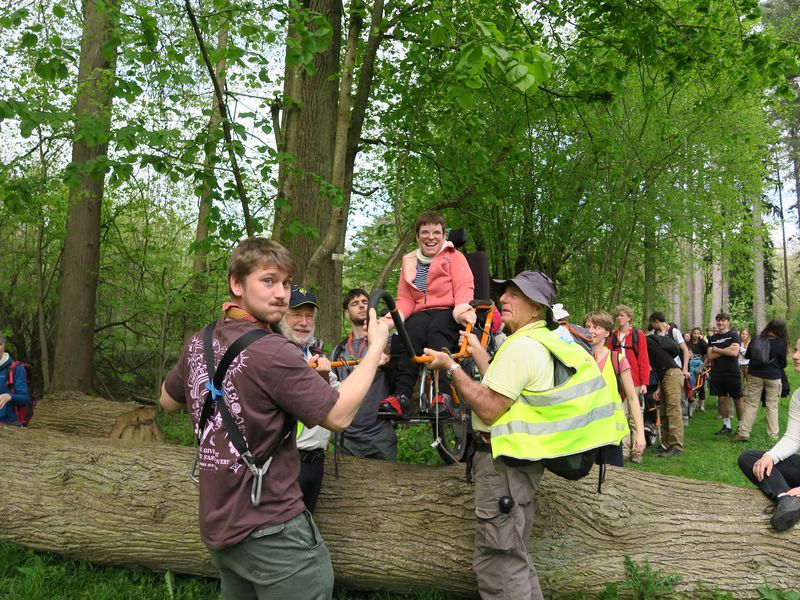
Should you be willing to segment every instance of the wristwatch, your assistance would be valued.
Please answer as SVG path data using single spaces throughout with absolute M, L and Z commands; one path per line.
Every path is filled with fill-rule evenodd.
M 452 380 L 453 373 L 457 370 L 462 369 L 461 365 L 457 363 L 453 363 L 445 372 L 446 375 L 449 380 Z

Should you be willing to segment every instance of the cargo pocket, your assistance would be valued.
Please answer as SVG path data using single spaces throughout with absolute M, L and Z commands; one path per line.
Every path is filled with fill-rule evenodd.
M 483 550 L 493 552 L 506 552 L 518 546 L 520 534 L 518 533 L 519 509 L 515 506 L 509 514 L 501 513 L 496 503 L 494 507 L 476 507 L 475 511 L 477 519 L 475 546 Z

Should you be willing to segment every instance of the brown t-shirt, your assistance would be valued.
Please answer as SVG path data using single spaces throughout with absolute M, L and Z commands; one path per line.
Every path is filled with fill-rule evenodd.
M 270 334 L 252 343 L 231 363 L 223 383 L 226 404 L 254 456 L 271 452 L 285 433 L 287 426 L 295 427 L 298 419 L 308 426 L 317 425 L 324 419 L 338 399 L 338 392 L 307 365 L 298 347 L 279 334 Z M 220 549 L 234 545 L 259 528 L 283 523 L 303 512 L 304 506 L 298 481 L 299 460 L 294 433 L 281 444 L 264 478 L 260 506 L 254 507 L 250 500 L 252 476 L 229 440 L 219 412 L 215 409 L 202 436 L 198 463 L 200 484 L 200 528 L 203 541 L 209 548 Z M 166 378 L 165 390 L 175 400 L 186 404 L 196 430 L 206 394 L 207 370 L 203 352 L 203 331 L 194 335 L 183 351 L 179 361 Z M 224 319 L 218 322 L 214 332 L 214 349 L 217 364 L 230 345 L 240 336 L 256 326 L 245 321 Z

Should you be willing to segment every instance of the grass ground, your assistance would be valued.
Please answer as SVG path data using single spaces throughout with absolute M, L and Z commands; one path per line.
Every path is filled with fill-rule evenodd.
M 99 567 L 46 554 L 33 552 L 0 540 L 0 600 L 202 600 L 219 598 L 219 584 L 217 580 L 155 573 L 140 569 Z M 714 436 L 722 423 L 718 420 L 716 399 L 708 398 L 705 412 L 695 414 L 685 432 L 685 451 L 681 456 L 667 459 L 657 458 L 654 448 L 646 450 L 642 465 L 629 465 L 637 470 L 744 486 L 750 485 L 736 466 L 737 455 L 746 448 L 767 449 L 773 444 L 766 436 L 763 411 L 758 415 L 749 444 L 731 443 L 731 436 Z M 628 590 L 623 597 L 652 598 L 677 598 L 671 590 L 670 576 L 650 570 L 649 565 L 626 565 Z M 438 454 L 430 447 L 431 437 L 428 426 L 398 429 L 400 461 L 422 464 L 435 464 L 439 462 Z M 356 593 L 338 589 L 334 595 L 335 600 L 449 600 L 452 596 L 435 590 L 421 594 L 405 595 L 382 593 Z M 164 415 L 160 422 L 168 438 L 176 443 L 192 444 L 192 435 L 185 413 L 173 416 Z M 800 592 L 773 590 L 765 586 L 754 592 L 764 600 L 800 600 Z M 781 399 L 780 410 L 781 433 L 785 430 L 789 398 Z M 789 376 L 793 391 L 800 386 L 800 378 L 793 371 Z M 616 589 L 609 589 L 600 598 L 611 600 L 618 597 Z M 726 594 L 712 593 L 708 598 L 726 598 Z
M 645 452 L 643 462 L 638 465 L 628 465 L 632 469 L 688 478 L 721 482 L 741 486 L 751 485 L 738 468 L 736 460 L 739 454 L 746 449 L 768 449 L 775 443 L 767 435 L 763 409 L 759 410 L 749 443 L 732 443 L 732 435 L 714 435 L 722 427 L 722 421 L 717 418 L 717 399 L 709 396 L 706 401 L 706 411 L 696 413 L 685 429 L 685 451 L 681 456 L 663 459 L 656 456 L 656 448 L 650 448 Z M 790 397 L 780 399 L 779 421 L 781 434 L 785 430 Z M 800 377 L 789 368 L 788 372 L 792 391 L 796 390 L 800 384 Z M 736 419 L 733 419 L 733 427 L 736 428 Z

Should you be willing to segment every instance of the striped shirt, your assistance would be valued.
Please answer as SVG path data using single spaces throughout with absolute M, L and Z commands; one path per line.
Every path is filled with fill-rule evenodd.
M 427 281 L 430 264 L 423 264 L 418 262 L 416 274 L 414 281 L 414 286 L 420 291 L 424 293 L 426 292 L 427 285 Z

